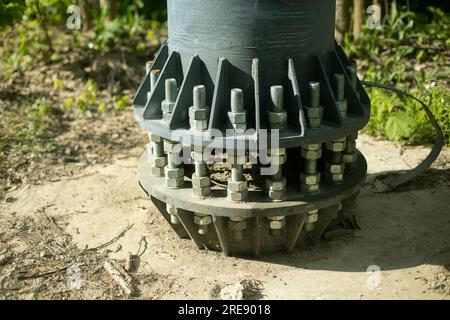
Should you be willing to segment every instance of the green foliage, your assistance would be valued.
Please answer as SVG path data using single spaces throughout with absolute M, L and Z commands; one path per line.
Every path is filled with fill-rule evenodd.
M 370 30 L 364 27 L 360 38 L 355 41 L 347 35 L 344 41 L 344 47 L 350 57 L 359 60 L 359 66 L 365 80 L 393 85 L 409 92 L 428 104 L 444 133 L 447 143 L 450 143 L 450 94 L 448 90 L 448 81 L 450 74 L 450 69 L 448 65 L 448 47 L 450 43 L 450 14 L 436 8 L 428 8 L 428 15 L 404 11 L 400 12 L 393 7 L 388 17 L 386 17 L 381 30 Z M 366 129 L 371 135 L 383 135 L 392 140 L 406 140 L 412 143 L 432 142 L 434 138 L 434 130 L 420 105 L 410 99 L 402 98 L 379 89 L 368 89 L 372 104 L 372 113 L 370 122 Z
M 25 0 L 5 0 L 0 3 L 0 30 L 8 26 L 12 25 L 20 19 L 25 9 Z

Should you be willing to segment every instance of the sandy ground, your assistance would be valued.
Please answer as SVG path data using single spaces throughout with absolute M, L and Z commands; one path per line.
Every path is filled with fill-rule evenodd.
M 361 230 L 331 234 L 314 247 L 302 248 L 289 255 L 282 254 L 263 257 L 258 260 L 227 258 L 216 252 L 200 251 L 188 240 L 179 239 L 144 194 L 137 182 L 137 158 L 144 149 L 138 148 L 118 157 L 112 164 L 90 166 L 77 177 L 35 186 L 24 186 L 9 193 L 10 202 L 0 204 L 0 218 L 17 218 L 34 215 L 37 209 L 47 205 L 46 214 L 54 217 L 80 248 L 94 247 L 113 238 L 128 224 L 134 225 L 122 238 L 110 246 L 121 250 L 109 253 L 112 258 L 124 259 L 128 252 L 136 253 L 144 236 L 148 244 L 141 257 L 137 272 L 141 277 L 139 288 L 141 298 L 172 299 L 209 299 L 215 286 L 221 287 L 247 279 L 261 280 L 262 288 L 259 298 L 271 299 L 450 299 L 450 277 L 447 272 L 450 261 L 450 153 L 447 149 L 437 161 L 437 169 L 433 169 L 397 193 L 378 193 L 374 180 L 375 176 L 386 171 L 407 169 L 414 166 L 427 154 L 428 148 L 417 147 L 404 149 L 390 142 L 376 140 L 362 135 L 358 142 L 360 150 L 367 156 L 370 175 L 354 207 Z M 380 274 L 367 273 L 368 266 L 379 266 Z M 379 275 L 380 282 L 378 288 L 373 285 Z M 89 298 L 101 298 L 93 294 Z

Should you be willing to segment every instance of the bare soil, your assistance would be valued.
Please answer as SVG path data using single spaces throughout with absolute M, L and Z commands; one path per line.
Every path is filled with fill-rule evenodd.
M 219 253 L 199 250 L 188 240 L 179 239 L 138 186 L 136 165 L 138 156 L 144 151 L 143 133 L 139 136 L 129 136 L 128 141 L 140 141 L 136 147 L 114 149 L 107 161 L 81 166 L 64 162 L 65 173 L 73 167 L 79 168 L 71 174 L 61 174 L 51 169 L 40 184 L 25 182 L 8 191 L 0 205 L 0 299 L 196 299 L 220 298 L 220 288 L 239 283 L 248 291 L 244 298 L 255 299 L 450 299 L 450 162 L 450 150 L 445 150 L 431 169 L 396 192 L 385 192 L 376 177 L 414 167 L 427 155 L 428 147 L 403 147 L 396 144 L 362 135 L 358 142 L 359 148 L 368 158 L 369 176 L 353 209 L 362 230 L 332 229 L 316 246 L 298 248 L 292 255 L 278 254 L 262 257 L 258 259 L 226 257 Z M 102 266 L 109 259 L 113 259 L 126 268 L 136 290 L 132 295 L 127 295 Z M 375 265 L 381 270 L 379 287 L 371 286 L 374 274 L 366 271 Z M 80 277 L 80 286 L 71 286 L 74 267 Z M 124 115 L 124 123 L 131 124 L 131 112 Z

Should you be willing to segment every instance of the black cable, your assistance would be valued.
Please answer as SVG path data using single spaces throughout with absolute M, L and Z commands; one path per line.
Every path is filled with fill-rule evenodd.
M 405 96 L 414 100 L 418 102 L 422 106 L 426 113 L 435 130 L 436 136 L 435 143 L 431 151 L 425 159 L 415 168 L 399 176 L 394 179 L 389 183 L 389 187 L 393 189 L 409 181 L 414 178 L 418 175 L 426 170 L 436 160 L 440 153 L 444 145 L 444 139 L 442 131 L 440 127 L 432 113 L 427 105 L 423 102 L 417 98 L 408 93 L 389 85 L 385 85 L 367 81 L 360 81 L 365 86 L 374 87 L 389 91 Z

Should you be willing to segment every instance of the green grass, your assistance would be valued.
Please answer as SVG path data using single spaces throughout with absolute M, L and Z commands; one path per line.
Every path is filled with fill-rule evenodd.
M 372 30 L 364 29 L 360 38 L 354 42 L 348 35 L 343 44 L 346 51 L 351 57 L 359 61 L 360 72 L 363 76 L 364 80 L 393 85 L 419 98 L 429 106 L 442 129 L 446 143 L 450 145 L 450 93 L 448 89 L 450 74 L 450 67 L 448 63 L 450 56 L 450 14 L 435 8 L 428 8 L 431 18 L 411 12 L 391 12 L 390 16 L 386 18 L 382 30 Z M 371 135 L 382 136 L 395 141 L 406 141 L 414 144 L 434 142 L 434 130 L 421 106 L 416 102 L 379 89 L 371 88 L 368 92 L 372 102 L 371 120 L 365 130 Z

